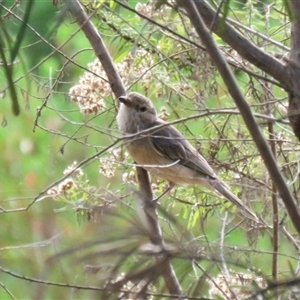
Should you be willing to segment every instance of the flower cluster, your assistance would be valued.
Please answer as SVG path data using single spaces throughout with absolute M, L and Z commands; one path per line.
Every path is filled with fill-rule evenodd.
M 160 110 L 160 111 L 157 116 L 161 119 L 166 121 L 170 115 L 166 108 L 164 107 L 163 106 Z
M 76 185 L 73 179 L 71 178 L 67 178 L 57 186 L 53 187 L 47 191 L 47 194 L 50 196 L 55 197 L 60 195 L 65 194 L 74 187 L 76 187 Z
M 145 292 L 155 292 L 155 288 L 152 284 L 148 284 L 146 280 L 141 280 L 135 283 L 129 280 L 121 287 L 122 292 L 119 295 L 119 299 L 130 300 L 140 300 L 145 299 L 144 291 Z M 113 283 L 117 283 L 119 281 L 124 280 L 126 274 L 122 273 L 113 281 Z M 154 297 L 149 295 L 148 297 L 147 295 L 147 299 L 151 300 Z M 141 292 L 141 296 L 137 295 Z M 147 284 L 147 288 L 145 290 L 145 288 Z
M 129 183 L 134 185 L 137 184 L 136 175 L 136 173 L 135 172 L 131 170 L 131 171 L 123 173 L 122 180 L 123 182 L 127 184 Z
M 214 299 L 214 298 L 219 297 L 224 298 L 224 294 L 226 297 L 226 299 L 245 299 L 251 297 L 255 292 L 255 284 L 252 284 L 255 282 L 257 287 L 263 288 L 267 286 L 266 282 L 264 278 L 255 276 L 256 275 L 241 273 L 237 273 L 231 272 L 230 276 L 226 276 L 223 274 L 219 274 L 216 278 L 212 278 L 212 279 L 208 281 L 210 286 L 209 292 L 209 296 Z M 258 297 L 252 299 L 260 299 L 258 295 Z
M 108 152 L 109 156 L 108 158 L 100 158 L 99 161 L 100 162 L 99 173 L 104 175 L 106 177 L 110 178 L 114 176 L 115 174 L 116 167 L 116 163 L 120 163 L 120 162 L 124 161 L 125 157 L 124 158 L 121 149 L 113 149 L 115 150 L 111 150 Z
M 111 88 L 105 72 L 98 58 L 87 65 L 89 71 L 86 71 L 81 77 L 78 84 L 70 88 L 69 93 L 70 99 L 78 105 L 82 114 L 97 114 L 105 109 L 104 97 L 108 96 L 111 92 Z M 130 85 L 132 81 L 138 79 L 144 71 L 148 69 L 151 64 L 153 63 L 151 55 L 145 51 L 138 49 L 135 55 L 129 54 L 124 58 L 122 62 L 116 64 L 117 71 L 120 75 L 125 85 Z M 142 80 L 146 80 L 151 74 L 145 74 Z
M 85 72 L 80 79 L 78 84 L 70 88 L 69 93 L 70 99 L 78 105 L 82 114 L 96 114 L 101 111 L 105 109 L 105 104 L 103 98 L 103 96 L 107 95 L 110 91 L 110 87 L 107 81 L 106 76 L 98 59 L 92 63 L 88 64 L 88 68 L 91 72 Z
M 72 188 L 76 188 L 76 184 L 73 178 L 67 178 L 64 180 L 56 186 L 53 187 L 47 191 L 47 193 L 49 196 L 56 197 L 60 195 L 68 193 Z M 80 177 L 84 174 L 81 168 L 77 168 L 77 163 L 75 160 L 72 165 L 68 166 L 64 171 L 63 174 L 66 175 L 71 174 L 71 173 L 76 177 Z
M 171 11 L 171 7 L 164 5 L 160 6 L 159 4 L 160 8 L 158 9 L 156 8 L 157 4 L 160 1 L 153 0 L 149 0 L 148 3 L 149 4 L 137 2 L 136 7 L 135 5 L 135 10 L 139 13 L 149 18 L 155 18 L 153 17 L 161 18 L 165 18 L 167 14 L 167 13 Z
M 72 165 L 68 166 L 64 171 L 63 174 L 66 175 L 70 174 L 71 173 L 75 175 L 76 177 L 80 177 L 83 176 L 84 173 L 83 173 L 82 169 L 77 167 L 77 161 L 74 161 Z
M 149 18 L 152 18 L 156 12 L 155 8 L 154 6 L 150 4 L 150 5 L 143 3 L 138 2 L 135 7 L 135 10 L 141 14 Z
M 116 169 L 113 162 L 111 160 L 107 159 L 100 158 L 100 162 L 99 173 L 104 175 L 104 176 L 109 178 L 113 177 L 115 173 L 115 169 Z

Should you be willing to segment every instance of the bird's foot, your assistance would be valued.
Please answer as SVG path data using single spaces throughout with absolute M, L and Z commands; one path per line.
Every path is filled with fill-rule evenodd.
M 168 186 L 164 192 L 160 195 L 152 200 L 154 202 L 158 204 L 161 204 L 158 201 L 164 196 L 170 192 L 173 188 L 175 185 L 174 183 L 170 182 Z

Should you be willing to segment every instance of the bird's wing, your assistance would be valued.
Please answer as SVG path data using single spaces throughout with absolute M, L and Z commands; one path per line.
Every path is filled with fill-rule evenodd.
M 173 161 L 180 160 L 180 163 L 187 167 L 192 169 L 203 174 L 203 176 L 208 176 L 214 179 L 217 177 L 213 170 L 208 163 L 195 149 L 177 129 L 171 125 L 167 125 L 167 126 L 155 132 L 151 136 L 151 141 L 154 147 L 160 155 L 166 156 Z M 158 120 L 154 126 L 160 125 L 165 122 Z

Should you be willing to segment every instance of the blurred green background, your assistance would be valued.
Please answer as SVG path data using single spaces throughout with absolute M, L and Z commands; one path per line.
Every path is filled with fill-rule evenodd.
M 88 253 L 97 253 L 97 245 L 100 249 L 104 240 L 111 242 L 124 241 L 124 249 L 148 240 L 137 228 L 144 222 L 136 195 L 126 198 L 124 202 L 114 202 L 114 217 L 104 211 L 97 222 L 89 222 L 85 210 L 82 214 L 79 209 L 87 200 L 78 196 L 64 201 L 62 197 L 56 201 L 50 197 L 43 197 L 26 209 L 28 205 L 50 185 L 63 177 L 63 171 L 75 161 L 80 162 L 112 143 L 118 135 L 115 120 L 117 109 L 112 95 L 105 95 L 106 110 L 97 115 L 84 116 L 80 113 L 77 105 L 70 101 L 68 94 L 70 88 L 77 83 L 90 62 L 94 61 L 95 56 L 90 44 L 75 22 L 65 14 L 63 7 L 54 7 L 51 2 L 37 1 L 33 7 L 29 22 L 31 29 L 27 28 L 13 70 L 13 75 L 21 109 L 20 116 L 13 116 L 5 71 L 0 66 L 0 91 L 4 90 L 0 100 L 0 205 L 3 211 L 0 217 L 0 267 L 20 276 L 66 284 L 99 287 L 118 260 L 118 255 L 82 257 Z M 160 64 L 147 79 L 142 78 L 132 89 L 145 93 L 153 98 L 158 111 L 164 106 L 170 114 L 169 121 L 212 109 L 222 109 L 234 107 L 222 81 L 212 66 L 207 63 L 207 56 L 197 56 L 183 69 L 181 59 L 162 60 L 178 51 L 186 51 L 190 46 L 176 44 L 177 40 L 165 35 L 133 14 L 120 8 L 113 2 L 107 2 L 106 10 L 96 12 L 93 20 L 101 32 L 110 51 L 116 62 L 121 62 L 130 53 L 135 55 L 139 44 L 162 52 L 153 54 L 153 61 L 148 65 Z M 265 169 L 239 115 L 216 115 L 187 121 L 177 125 L 213 165 L 227 182 L 231 183 L 234 192 L 254 203 L 253 208 L 270 222 L 270 192 L 267 188 L 246 186 L 251 176 L 269 184 Z M 221 200 L 210 194 L 207 196 L 191 187 L 178 187 L 174 194 L 163 202 L 161 207 L 174 217 L 176 221 L 167 220 L 162 211 L 161 223 L 168 243 L 188 242 L 202 249 L 210 246 L 211 253 L 220 253 L 220 234 L 225 210 Z M 229 226 L 224 256 L 244 266 L 262 269 L 263 274 L 270 276 L 272 256 L 272 235 L 269 229 L 250 231 L 246 225 L 236 226 L 240 219 L 236 217 L 234 207 L 228 217 L 233 219 Z M 0 299 L 12 299 L 10 293 L 17 299 L 99 299 L 98 292 L 29 282 L 10 273 L 0 272 Z M 99 172 L 98 159 L 83 168 L 84 178 L 90 181 L 84 186 L 99 189 L 98 197 L 89 200 L 97 204 L 102 202 L 101 198 L 110 199 L 127 195 L 134 190 L 135 185 L 122 182 L 123 173 L 134 169 L 121 164 L 117 166 L 115 176 L 108 178 Z M 291 270 L 297 266 L 297 253 L 285 236 L 281 236 L 279 266 L 282 278 L 291 274 Z M 264 112 L 266 105 L 259 102 L 264 90 L 257 82 L 254 97 L 249 87 L 250 77 L 236 70 L 235 75 L 245 96 L 256 112 Z M 6 40 L 5 47 L 9 50 L 20 28 L 20 22 L 12 15 L 3 19 L 1 24 L 10 38 Z M 280 126 L 281 138 L 294 148 L 294 139 L 287 127 Z M 174 265 L 178 273 L 187 272 L 189 262 L 174 259 Z M 134 255 L 119 269 L 123 271 L 131 269 L 136 263 Z M 254 25 L 263 27 L 265 20 L 257 8 Z M 25 2 L 12 7 L 15 14 L 22 16 L 26 6 Z M 287 95 L 275 85 L 273 92 L 277 99 L 283 99 Z M 214 201 L 221 203 L 216 209 L 204 209 L 201 205 L 204 197 L 203 206 Z M 233 177 L 237 170 L 250 176 L 239 185 L 241 177 Z M 97 242 L 95 249 L 89 244 L 77 251 L 72 252 L 80 245 L 92 241 Z M 195 279 L 187 276 L 181 279 L 185 288 Z M 184 34 L 182 25 L 177 18 L 172 26 Z M 99 265 L 100 271 L 94 273 L 87 271 L 89 265 Z M 13 5 L 9 0 L 2 4 L 1 15 L 8 13 L 4 8 Z M 274 28 L 276 38 L 278 23 L 271 18 L 270 23 Z M 225 164 L 237 166 L 235 170 L 228 171 Z M 200 75 L 193 69 L 201 62 Z M 49 258 L 66 251 L 64 255 L 53 260 Z M 140 32 L 145 35 L 147 43 L 138 37 Z M 159 184 L 156 194 L 162 192 L 164 186 Z M 188 206 L 175 198 L 193 203 Z M 122 38 L 126 34 L 133 40 L 129 41 Z M 209 268 L 210 262 L 203 262 L 203 266 Z M 112 24 L 121 31 L 112 31 Z M 194 76 L 205 79 L 200 81 L 194 80 Z M 66 63 L 66 57 L 75 61 Z M 226 139 L 237 140 L 227 144 Z M 139 78 L 131 78 L 132 84 Z M 293 229 L 287 225 L 287 229 L 293 233 Z M 245 16 L 242 8 L 238 13 Z M 248 154 L 251 159 L 251 165 L 247 160 Z M 137 2 L 130 1 L 133 8 Z M 41 115 L 36 114 L 42 106 Z M 171 11 L 168 17 L 175 17 Z M 183 84 L 188 86 L 185 92 Z M 191 59 L 188 54 L 184 59 Z M 194 93 L 200 97 L 193 98 Z M 130 74 L 122 74 L 124 78 Z

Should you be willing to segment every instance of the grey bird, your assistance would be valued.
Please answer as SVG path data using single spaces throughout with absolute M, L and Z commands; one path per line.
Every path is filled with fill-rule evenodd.
M 117 121 L 120 132 L 124 135 L 133 134 L 137 134 L 133 137 L 125 141 L 125 145 L 130 155 L 136 163 L 154 175 L 169 181 L 171 187 L 177 184 L 184 184 L 199 185 L 219 193 L 242 210 L 245 211 L 257 221 L 257 217 L 240 199 L 231 192 L 229 188 L 215 173 L 208 163 L 175 127 L 158 118 L 155 108 L 150 99 L 136 92 L 131 92 L 126 95 L 118 98 L 121 103 L 117 117 Z M 163 126 L 159 129 L 153 131 L 155 132 L 138 134 L 143 131 L 157 126 Z

